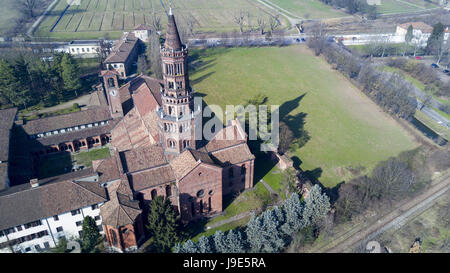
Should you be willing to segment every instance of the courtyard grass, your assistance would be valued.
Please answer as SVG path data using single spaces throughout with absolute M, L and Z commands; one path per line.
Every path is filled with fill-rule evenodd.
M 40 159 L 39 164 L 39 177 L 40 179 L 59 175 L 70 172 L 73 166 L 78 165 L 82 165 L 87 168 L 92 166 L 92 161 L 106 158 L 110 156 L 109 147 L 104 147 L 102 148 L 98 148 L 92 149 L 88 151 L 83 151 L 73 154 L 68 153 L 70 152 L 65 152 L 52 155 Z
M 208 105 L 216 104 L 225 109 L 226 104 L 239 105 L 260 93 L 268 97 L 267 105 L 280 105 L 280 120 L 284 121 L 294 132 L 304 126 L 311 137 L 305 146 L 293 152 L 292 156 L 297 158 L 303 171 L 311 171 L 318 175 L 319 180 L 327 187 L 332 187 L 353 177 L 347 167 L 361 165 L 365 167 L 365 172 L 369 172 L 378 162 L 418 146 L 413 137 L 340 74 L 332 69 L 323 59 L 316 57 L 304 46 L 291 46 L 289 47 L 240 48 L 229 49 L 223 48 L 192 50 L 190 55 L 191 83 L 198 95 L 202 96 Z M 255 178 L 259 167 L 258 162 L 255 166 Z
M 110 152 L 108 147 L 104 147 L 104 148 L 91 149 L 93 150 L 86 152 L 80 152 L 74 155 L 73 156 L 73 160 L 79 165 L 83 165 L 87 167 L 91 167 L 92 165 L 92 161 L 106 158 L 110 156 Z

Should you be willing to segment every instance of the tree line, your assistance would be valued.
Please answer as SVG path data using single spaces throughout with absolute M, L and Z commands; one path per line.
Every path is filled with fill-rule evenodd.
M 437 171 L 444 171 L 450 167 L 450 156 L 446 150 L 440 150 L 428 149 L 424 147 L 405 152 L 396 157 L 389 158 L 388 160 L 381 162 L 375 167 L 369 176 L 361 176 L 351 180 L 340 187 L 338 193 L 339 197 L 335 203 L 335 223 L 341 223 L 352 220 L 355 216 L 360 215 L 369 210 L 379 210 L 387 206 L 392 206 L 393 203 L 420 192 L 431 180 L 431 174 Z
M 351 52 L 343 46 L 335 43 L 326 41 L 324 33 L 319 33 L 311 38 L 307 43 L 309 47 L 313 49 L 316 55 L 322 54 L 332 67 L 357 82 L 363 87 L 362 91 L 387 112 L 395 116 L 406 119 L 410 119 L 414 115 L 417 104 L 416 99 L 409 93 L 412 85 L 399 74 L 386 72 L 376 69 L 375 65 L 365 61 Z
M 208 236 L 201 236 L 197 242 L 188 239 L 184 244 L 178 243 L 174 248 L 174 252 L 179 253 L 273 253 L 281 251 L 292 242 L 293 238 L 304 229 L 313 228 L 318 229 L 330 211 L 330 204 L 328 196 L 324 194 L 319 186 L 316 185 L 312 187 L 308 197 L 302 201 L 298 194 L 294 193 L 288 198 L 284 202 L 281 206 L 266 210 L 258 216 L 254 215 L 244 228 L 240 229 L 235 229 L 225 232 L 219 230 L 214 235 Z
M 11 105 L 23 109 L 42 103 L 45 106 L 52 106 L 64 101 L 71 97 L 77 96 L 82 85 L 77 61 L 68 53 L 55 53 L 52 58 L 46 59 L 30 58 L 23 55 L 19 55 L 9 60 L 5 59 L 0 60 L 0 108 L 4 105 Z

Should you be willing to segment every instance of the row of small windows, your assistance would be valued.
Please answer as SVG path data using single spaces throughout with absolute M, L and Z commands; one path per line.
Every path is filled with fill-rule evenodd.
M 176 142 L 173 140 L 168 140 L 167 142 L 167 146 L 170 148 L 175 148 L 176 146 Z M 183 143 L 183 148 L 187 148 L 190 147 L 190 141 L 188 140 L 183 140 L 182 145 Z
M 166 99 L 166 103 L 173 103 L 171 104 L 178 103 L 187 103 L 188 101 L 188 99 L 186 98 L 184 99 L 175 100 L 171 99 Z
M 95 127 L 102 126 L 109 123 L 109 121 L 102 121 L 100 122 L 92 123 L 73 127 L 56 130 L 49 132 L 45 132 L 38 134 L 30 136 L 31 139 L 41 138 L 47 136 L 56 135 L 74 131 L 77 131 L 89 128 Z
M 165 190 L 166 197 L 170 197 L 172 194 L 172 190 L 170 185 L 166 185 Z M 156 198 L 157 196 L 157 190 L 155 189 L 154 188 L 151 192 L 151 196 L 152 200 Z
M 180 124 L 177 131 L 177 127 L 175 124 L 169 123 L 164 123 L 164 131 L 167 132 L 180 132 L 180 133 L 188 131 L 190 128 L 189 123 L 185 124 Z
M 41 220 L 37 220 L 23 225 L 19 225 L 15 227 L 10 228 L 3 230 L 0 231 L 0 237 L 2 237 L 9 234 L 21 231 L 24 229 L 28 229 L 34 227 L 42 225 L 42 221 Z M 81 211 L 82 210 L 79 209 L 71 211 L 71 215 L 73 216 L 77 215 L 81 213 Z M 99 204 L 95 204 L 91 206 L 91 209 L 94 210 L 99 208 Z M 60 216 L 56 215 L 52 217 L 54 221 L 59 221 L 59 217 Z M 100 220 L 100 216 L 96 216 L 93 218 L 97 221 Z M 63 230 L 62 229 L 62 227 L 56 228 L 58 232 Z M 75 225 L 79 226 L 78 221 Z M 58 230 L 59 228 L 62 230 Z
M 182 75 L 183 73 L 183 63 L 178 63 L 174 64 L 165 64 L 165 68 L 166 74 L 171 75 Z
M 175 85 L 175 82 L 169 81 L 168 82 L 168 88 L 171 89 L 182 89 L 183 87 L 183 82 L 181 81 L 177 81 Z
M 50 234 L 47 232 L 49 231 L 45 230 L 43 231 L 42 231 L 24 236 L 19 238 L 13 239 L 9 241 L 9 244 L 14 245 L 29 241 L 31 241 L 37 238 L 41 238 Z M 1 245 L 0 248 L 1 248 L 5 247 Z M 6 244 L 8 243 L 7 241 Z M 3 244 L 5 244 L 4 242 Z
M 92 52 L 99 52 L 99 48 L 93 48 L 95 47 L 90 48 L 86 48 L 82 47 L 80 48 L 71 48 L 72 53 L 81 53 L 79 52 L 86 53 L 84 52 L 90 53 L 92 49 Z

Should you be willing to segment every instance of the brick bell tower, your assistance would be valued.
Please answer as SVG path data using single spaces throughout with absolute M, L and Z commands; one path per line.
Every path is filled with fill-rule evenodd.
M 162 66 L 164 86 L 162 93 L 162 106 L 158 111 L 160 129 L 161 141 L 166 153 L 173 154 L 178 154 L 187 148 L 196 149 L 195 133 L 195 119 L 197 115 L 194 110 L 193 99 L 193 90 L 189 84 L 188 70 L 187 65 L 188 51 L 187 46 L 182 44 L 179 35 L 174 16 L 170 8 L 168 16 L 168 25 L 165 43 L 161 47 L 160 53 L 162 60 Z

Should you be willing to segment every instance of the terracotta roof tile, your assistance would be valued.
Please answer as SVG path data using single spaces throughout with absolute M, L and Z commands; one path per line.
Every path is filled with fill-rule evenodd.
M 162 147 L 158 145 L 152 145 L 150 146 L 145 146 L 134 149 L 120 153 L 121 161 L 123 166 L 124 172 L 133 172 L 150 168 L 165 164 L 167 163 L 164 156 L 164 151 Z

